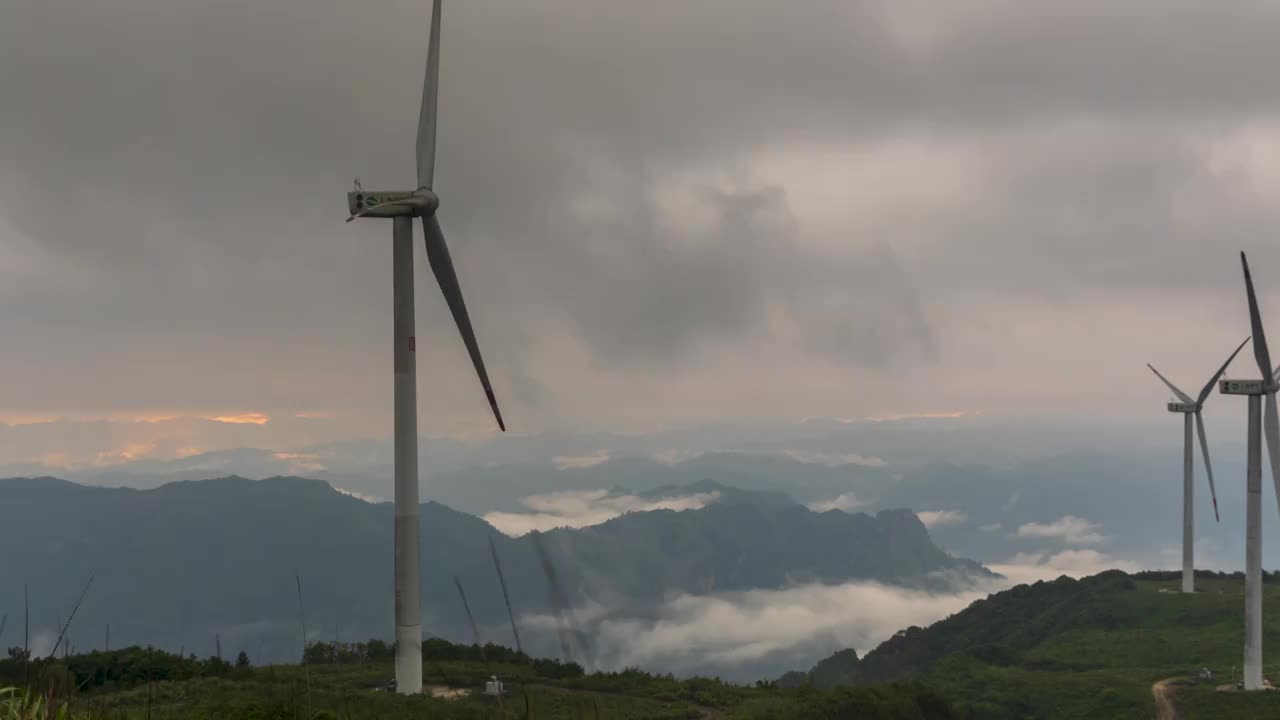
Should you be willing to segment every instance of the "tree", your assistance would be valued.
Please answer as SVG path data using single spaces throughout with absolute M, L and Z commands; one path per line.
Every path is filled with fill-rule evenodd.
M 8 648 L 8 657 L 13 660 L 18 661 L 23 661 L 29 659 L 30 652 L 19 646 Z
M 249 668 L 251 664 L 248 656 L 246 652 L 242 650 L 238 654 L 235 661 L 235 667 L 239 669 Z

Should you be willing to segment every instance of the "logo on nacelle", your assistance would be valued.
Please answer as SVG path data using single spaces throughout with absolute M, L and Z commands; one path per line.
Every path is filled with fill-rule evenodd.
M 1264 389 L 1262 380 L 1222 380 L 1220 383 L 1220 392 L 1226 394 L 1251 395 L 1258 395 L 1263 394 Z

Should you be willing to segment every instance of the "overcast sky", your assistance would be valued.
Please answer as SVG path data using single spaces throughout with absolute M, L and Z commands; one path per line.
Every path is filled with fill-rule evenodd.
M 1267 2 L 850 2 L 723 0 L 628 2 L 471 0 L 445 3 L 437 179 L 442 221 L 503 410 L 513 430 L 658 428 L 709 419 L 963 412 L 1132 416 L 1160 412 L 1167 395 L 1143 365 L 1151 360 L 1185 386 L 1197 386 L 1249 331 L 1237 251 L 1250 252 L 1268 318 L 1280 319 L 1280 92 L 1274 80 L 1280 5 Z M 429 2 L 113 0 L 8 0 L 0 19 L 0 418 L 324 415 L 342 434 L 388 433 L 391 402 L 390 223 L 372 220 L 345 224 L 345 193 L 357 175 L 367 188 L 412 189 L 414 137 L 430 16 Z M 493 421 L 418 244 L 419 427 L 432 434 L 489 431 Z

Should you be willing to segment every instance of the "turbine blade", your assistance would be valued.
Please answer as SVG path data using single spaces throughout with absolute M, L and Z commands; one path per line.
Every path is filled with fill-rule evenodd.
M 1194 402 L 1191 398 L 1175 386 L 1157 370 L 1153 366 L 1149 364 L 1147 365 L 1166 386 L 1181 400 L 1186 403 L 1190 404 Z
M 1201 413 L 1198 409 L 1194 414 L 1201 449 L 1201 453 L 1203 458 L 1209 483 L 1215 516 L 1215 521 L 1220 522 L 1220 519 L 1216 497 L 1216 489 L 1212 470 L 1204 425 Z
M 505 426 L 488 376 L 468 314 L 457 277 L 438 219 L 433 215 L 423 219 L 425 242 L 428 260 L 460 332 L 500 429 L 505 431 Z
M 568 663 L 573 662 L 572 652 L 568 631 L 565 625 L 564 611 L 567 602 L 562 595 L 556 573 L 540 533 L 535 532 L 529 536 L 539 559 L 540 564 L 547 582 L 549 600 L 556 619 L 556 630 L 561 650 L 561 661 Z
M 1266 393 L 1266 408 L 1264 420 L 1264 433 L 1266 437 L 1266 444 L 1270 460 L 1274 484 L 1277 491 L 1277 502 L 1280 503 L 1280 418 L 1277 414 L 1277 401 L 1274 393 Z
M 473 644 L 481 649 L 482 654 L 483 650 L 480 642 L 478 632 L 478 627 L 475 620 L 466 597 L 465 592 L 459 578 L 455 574 L 453 581 L 460 597 L 473 637 Z
M 433 5 L 429 48 L 424 81 L 416 148 L 417 160 L 417 172 L 419 189 L 433 187 L 436 141 L 437 105 L 439 82 L 441 7 L 441 0 L 434 0 Z
M 1197 399 L 1197 407 L 1201 406 L 1227 368 L 1250 338 L 1246 338 L 1236 349 L 1223 364 L 1209 382 L 1204 386 Z
M 1246 286 L 1252 332 L 1254 354 L 1264 383 L 1271 384 L 1272 372 L 1272 365 L 1264 332 L 1257 300 L 1247 260 L 1245 253 L 1241 252 L 1241 257 Z
M 490 533 L 488 539 L 492 557 L 499 581 L 514 637 L 517 652 L 523 653 L 523 651 L 514 614 L 508 592 L 492 533 Z

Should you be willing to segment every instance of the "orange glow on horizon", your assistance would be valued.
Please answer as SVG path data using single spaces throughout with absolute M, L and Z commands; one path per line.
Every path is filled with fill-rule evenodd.
M 327 467 L 324 463 L 320 462 L 318 455 L 307 453 L 285 452 L 277 452 L 273 454 L 274 459 L 290 461 L 289 473 L 294 474 L 325 471 Z
M 123 449 L 112 451 L 106 451 L 98 453 L 93 464 L 100 466 L 119 464 L 150 456 L 157 448 L 156 443 L 128 443 Z
M 970 411 L 932 412 L 911 413 L 896 415 L 876 416 L 868 417 L 867 420 L 874 422 L 896 421 L 910 419 L 956 419 L 970 417 L 978 417 L 984 414 L 982 410 Z
M 233 424 L 245 424 L 264 425 L 270 421 L 270 417 L 262 413 L 253 412 L 241 414 L 205 417 L 204 419 L 222 423 Z
M 54 452 L 45 455 L 42 459 L 42 463 L 47 467 L 61 469 L 65 470 L 74 468 L 76 464 L 71 457 L 69 453 L 63 452 Z
M 18 426 L 66 422 L 96 422 L 105 421 L 109 422 L 154 423 L 166 422 L 180 419 L 185 416 L 178 413 L 167 412 L 163 413 L 133 414 L 94 414 L 90 413 L 55 415 L 30 415 L 0 416 L 0 424 L 6 424 L 12 426 Z
M 16 427 L 16 426 L 33 425 L 57 422 L 60 418 L 56 416 L 13 416 L 0 418 L 0 423 Z
M 136 416 L 126 419 L 136 422 L 151 424 L 155 423 L 166 422 L 179 419 L 182 415 L 174 414 L 165 414 L 163 415 L 152 415 Z

